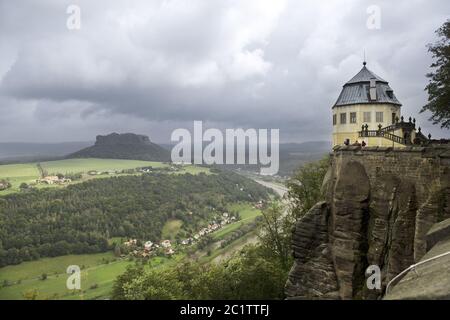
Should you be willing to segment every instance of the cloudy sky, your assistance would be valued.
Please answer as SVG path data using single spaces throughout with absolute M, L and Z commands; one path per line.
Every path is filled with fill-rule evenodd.
M 282 141 L 331 140 L 331 109 L 344 83 L 360 70 L 365 50 L 369 69 L 388 81 L 403 105 L 402 114 L 415 116 L 426 133 L 431 132 L 433 136 L 450 137 L 449 130 L 442 131 L 427 121 L 429 115 L 417 113 L 428 98 L 424 90 L 431 61 L 426 45 L 436 39 L 434 32 L 450 15 L 450 2 L 446 0 L 363 1 L 359 0 L 320 1 L 248 0 L 69 0 L 12 1 L 0 0 L 0 142 L 15 141 L 41 142 L 78 141 L 94 140 L 95 135 L 113 132 L 133 132 L 147 134 L 155 142 L 168 142 L 173 128 L 191 128 L 194 120 L 203 120 L 208 127 L 225 128 L 279 128 Z M 67 26 L 67 7 L 73 4 L 81 8 L 81 29 L 71 31 Z M 367 28 L 368 8 L 372 5 L 380 7 L 380 29 Z

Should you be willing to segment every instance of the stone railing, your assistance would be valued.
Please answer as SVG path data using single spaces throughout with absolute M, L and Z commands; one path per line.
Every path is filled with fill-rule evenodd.
M 382 137 L 392 141 L 403 145 L 407 145 L 408 144 L 407 140 L 399 136 L 390 133 L 381 129 L 379 130 L 364 130 L 359 132 L 359 137 Z

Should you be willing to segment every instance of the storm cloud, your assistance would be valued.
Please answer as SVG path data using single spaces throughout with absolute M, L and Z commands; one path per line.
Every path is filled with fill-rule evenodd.
M 283 141 L 331 140 L 331 109 L 344 83 L 360 70 L 365 50 L 369 68 L 388 81 L 403 105 L 403 115 L 416 117 L 424 132 L 443 137 L 449 137 L 449 130 L 443 131 L 426 120 L 430 115 L 417 113 L 428 99 L 424 90 L 431 61 L 426 45 L 436 40 L 434 32 L 450 15 L 450 3 L 445 0 L 362 1 L 358 0 L 328 1 L 248 0 L 244 1 L 216 0 L 106 1 L 71 0 L 13 1 L 0 0 L 0 141 L 69 141 L 92 140 L 95 135 L 114 131 L 147 134 L 156 142 L 168 142 L 173 129 L 182 127 L 191 128 L 194 120 L 203 120 L 208 127 L 227 128 L 247 127 L 260 128 L 279 128 Z M 66 27 L 68 6 L 73 4 L 81 8 L 81 30 L 70 30 Z M 367 28 L 368 9 L 373 4 L 381 9 L 380 29 Z

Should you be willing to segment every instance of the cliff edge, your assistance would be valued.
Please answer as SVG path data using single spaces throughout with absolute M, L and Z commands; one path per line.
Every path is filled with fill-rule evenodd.
M 379 147 L 362 148 L 357 146 L 336 147 L 331 155 L 331 163 L 322 188 L 324 200 L 312 208 L 296 225 L 293 236 L 293 247 L 295 262 L 290 272 L 285 291 L 288 299 L 380 299 L 384 294 L 388 282 L 411 265 L 420 261 L 427 252 L 427 234 L 434 224 L 450 218 L 450 147 L 445 145 L 432 145 L 425 147 L 410 147 L 402 149 Z M 365 270 L 373 264 L 381 269 L 381 290 L 371 290 L 367 288 Z

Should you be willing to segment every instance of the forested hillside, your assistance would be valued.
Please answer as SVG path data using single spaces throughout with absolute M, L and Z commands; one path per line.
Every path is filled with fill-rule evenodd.
M 109 249 L 108 240 L 114 237 L 131 237 L 143 240 L 160 241 L 162 227 L 168 219 L 175 218 L 182 220 L 185 227 L 194 229 L 217 211 L 225 210 L 227 204 L 242 201 L 256 201 L 268 198 L 268 190 L 252 181 L 236 174 L 217 172 L 211 175 L 200 174 L 195 176 L 190 174 L 174 175 L 153 173 L 140 176 L 127 176 L 93 180 L 59 189 L 49 189 L 37 190 L 0 197 L 0 266 L 19 263 L 27 260 L 71 254 L 102 252 Z

